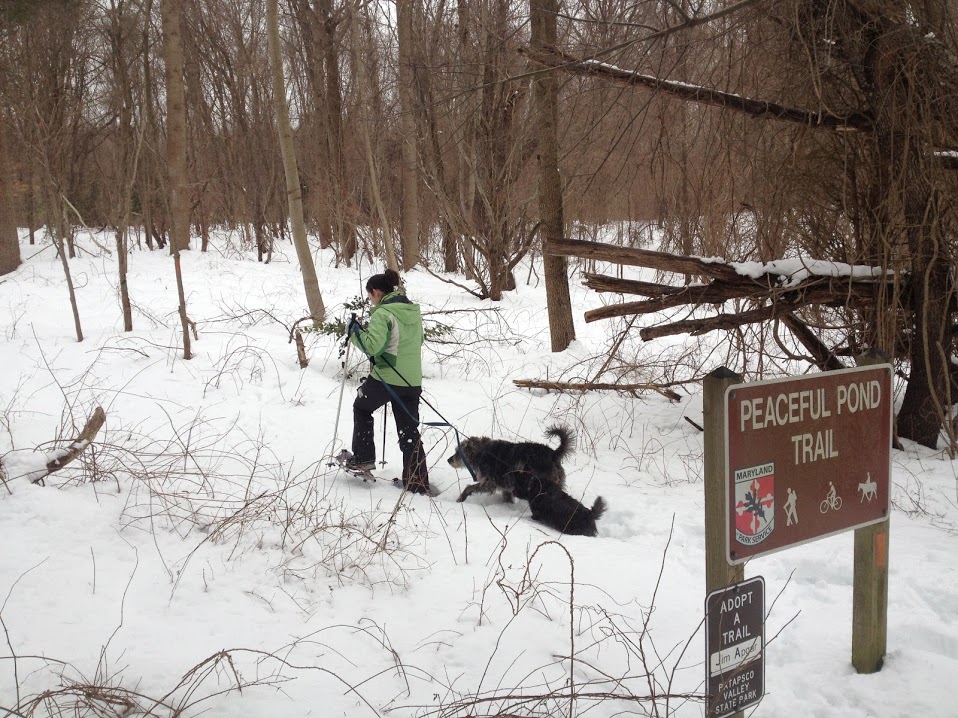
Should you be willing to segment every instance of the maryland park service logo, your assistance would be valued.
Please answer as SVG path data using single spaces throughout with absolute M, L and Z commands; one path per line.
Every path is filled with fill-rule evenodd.
M 735 531 L 736 539 L 740 544 L 752 546 L 760 543 L 770 536 L 774 529 L 774 480 L 775 466 L 773 462 L 734 471 L 735 499 Z

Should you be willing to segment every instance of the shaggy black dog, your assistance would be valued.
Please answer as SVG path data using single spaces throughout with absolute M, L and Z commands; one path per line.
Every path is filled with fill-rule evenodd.
M 554 449 L 545 444 L 534 442 L 512 442 L 484 437 L 470 437 L 463 440 L 455 453 L 448 458 L 448 463 L 456 468 L 470 467 L 477 483 L 467 486 L 456 501 L 462 502 L 476 491 L 490 493 L 501 490 L 505 501 L 512 502 L 514 496 L 528 500 L 530 496 L 542 493 L 542 487 L 565 488 L 565 473 L 560 461 L 574 449 L 574 437 L 569 429 L 559 426 L 553 426 L 546 431 L 546 435 L 559 437 L 559 446 Z
M 573 497 L 561 490 L 554 489 L 537 494 L 529 499 L 532 519 L 565 534 L 572 535 L 597 536 L 596 521 L 607 509 L 603 497 L 596 498 L 591 509 L 589 509 Z
M 462 441 L 455 454 L 448 458 L 448 463 L 455 468 L 464 468 L 467 463 L 474 473 L 477 483 L 467 486 L 456 501 L 461 502 L 477 491 L 487 493 L 502 490 L 505 501 L 512 502 L 515 497 L 529 501 L 532 519 L 563 533 L 571 535 L 597 536 L 596 520 L 606 511 L 605 499 L 598 497 L 590 509 L 565 492 L 565 473 L 560 461 L 574 449 L 574 437 L 568 429 L 555 425 L 546 431 L 546 435 L 559 437 L 559 446 L 554 449 L 537 442 L 512 442 L 484 437 L 470 437 Z

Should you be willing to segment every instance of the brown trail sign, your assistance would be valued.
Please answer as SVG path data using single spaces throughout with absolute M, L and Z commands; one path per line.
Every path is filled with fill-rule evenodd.
M 888 516 L 893 402 L 890 365 L 879 365 L 731 386 L 725 391 L 726 441 L 726 552 L 729 563 L 737 564 L 753 557 L 836 533 L 880 522 Z

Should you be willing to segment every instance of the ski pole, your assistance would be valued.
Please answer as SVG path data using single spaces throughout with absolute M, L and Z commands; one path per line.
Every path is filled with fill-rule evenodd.
M 345 343 L 346 344 L 345 355 L 342 364 L 343 375 L 342 377 L 334 429 L 334 436 L 332 444 L 331 453 L 335 451 L 338 438 L 338 431 L 342 404 L 347 374 L 348 361 L 350 352 L 351 344 L 349 333 L 349 328 L 356 317 L 355 313 L 352 313 L 350 322 L 347 327 Z M 332 461 L 329 465 L 333 465 Z
M 382 452 L 382 458 L 380 463 L 383 468 L 387 463 L 385 458 L 386 448 L 386 434 L 388 419 L 388 411 L 389 403 L 387 402 L 383 407 L 384 411 L 383 416 L 383 429 Z

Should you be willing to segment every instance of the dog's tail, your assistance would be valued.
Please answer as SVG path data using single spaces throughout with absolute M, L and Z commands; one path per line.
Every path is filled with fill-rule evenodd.
M 571 430 L 566 427 L 559 425 L 555 425 L 546 429 L 545 436 L 554 436 L 559 438 L 559 446 L 554 450 L 556 459 L 561 462 L 565 457 L 575 449 L 575 437 Z
M 606 503 L 602 497 L 597 497 L 590 511 L 591 514 L 594 520 L 598 520 L 604 513 L 606 511 L 607 507 Z

